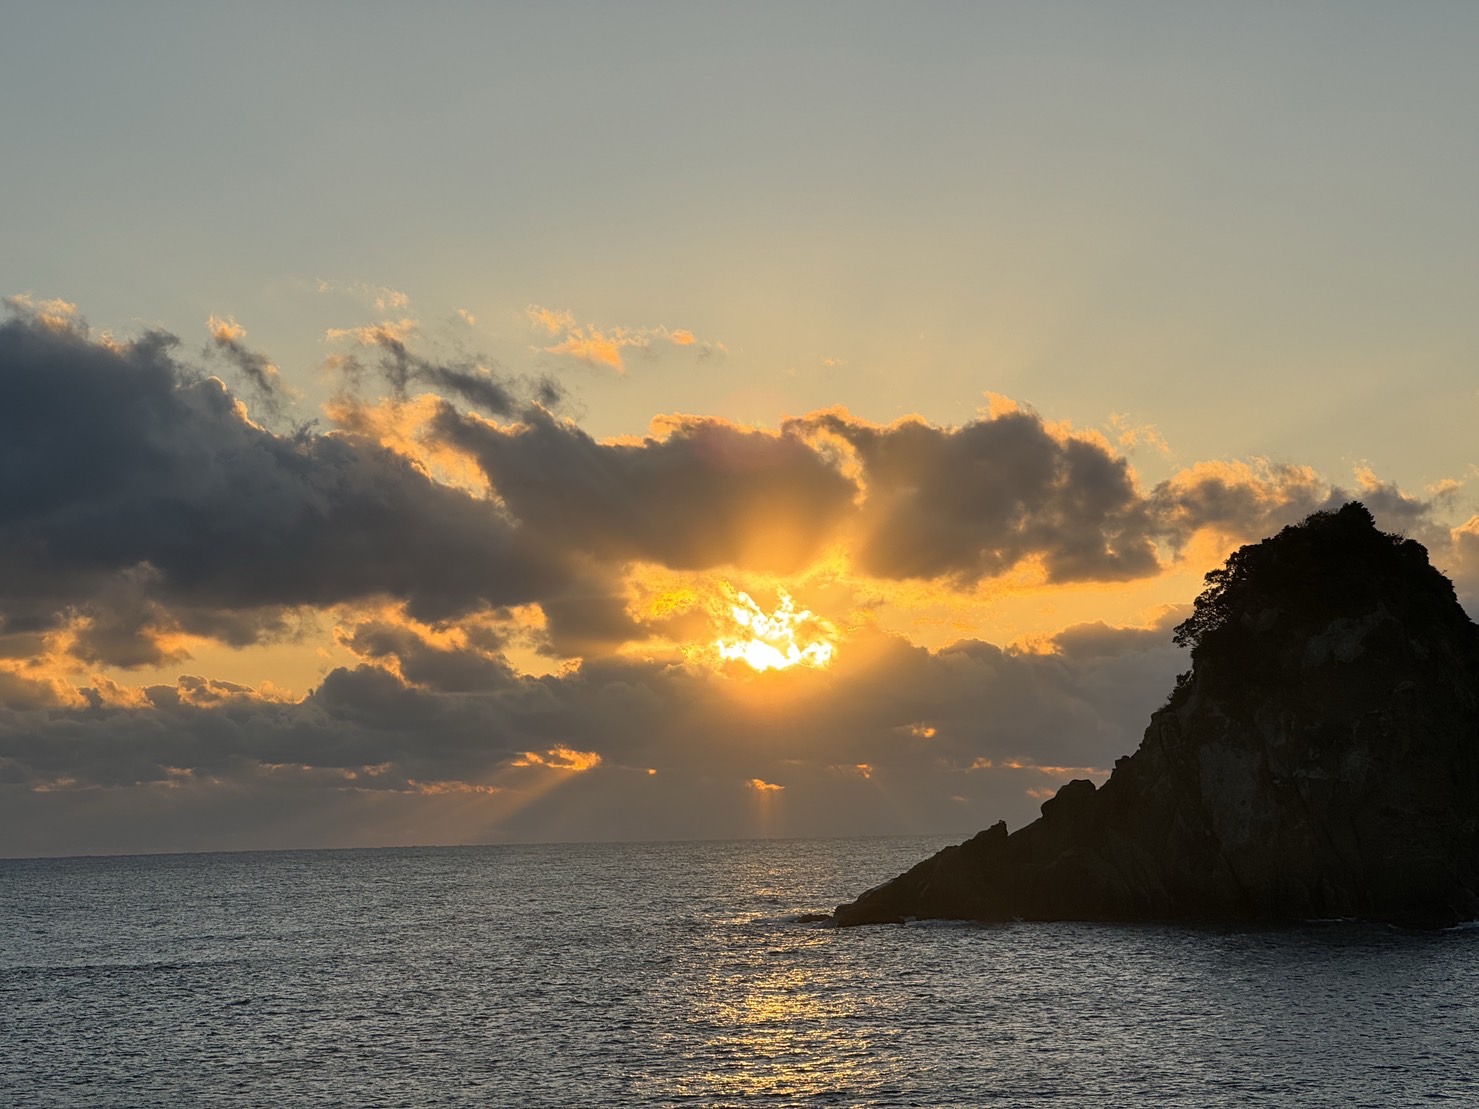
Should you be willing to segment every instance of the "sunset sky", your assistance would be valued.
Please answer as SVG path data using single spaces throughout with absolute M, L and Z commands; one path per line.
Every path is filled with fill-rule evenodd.
M 1107 775 L 1189 663 L 1170 638 L 1208 571 L 1238 545 L 1355 497 L 1388 529 L 1419 538 L 1479 614 L 1479 7 L 1466 4 L 1073 4 L 1019 4 L 27 5 L 8 10 L 0 47 L 5 216 L 0 228 L 0 855 L 482 842 L 950 832 L 1025 823 L 1064 780 Z

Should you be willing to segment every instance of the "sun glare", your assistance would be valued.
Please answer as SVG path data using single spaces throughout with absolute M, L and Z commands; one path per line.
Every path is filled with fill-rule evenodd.
M 783 591 L 778 591 L 779 601 L 772 613 L 766 614 L 747 593 L 739 592 L 729 610 L 738 629 L 735 634 L 717 640 L 714 645 L 723 659 L 745 662 L 756 671 L 777 670 L 795 666 L 824 667 L 832 660 L 834 646 L 826 637 L 831 629 L 808 610 L 797 611 L 793 599 Z

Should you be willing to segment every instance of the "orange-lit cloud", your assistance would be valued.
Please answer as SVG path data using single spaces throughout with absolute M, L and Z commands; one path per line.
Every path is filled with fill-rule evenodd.
M 626 369 L 623 352 L 629 350 L 650 351 L 655 343 L 664 343 L 679 347 L 697 347 L 706 355 L 724 351 L 723 345 L 715 343 L 699 344 L 693 332 L 687 329 L 670 329 L 664 326 L 634 328 L 621 326 L 603 328 L 592 325 L 578 325 L 572 312 L 531 305 L 525 310 L 532 327 L 557 340 L 540 348 L 546 353 L 569 357 L 587 364 L 622 372 Z
M 548 353 L 568 356 L 593 365 L 604 365 L 619 371 L 625 369 L 621 351 L 623 347 L 648 345 L 645 341 L 619 331 L 609 336 L 600 332 L 587 333 L 577 330 L 555 344 L 542 348 Z
M 403 317 L 398 320 L 385 320 L 374 324 L 347 328 L 328 328 L 325 333 L 325 340 L 332 342 L 349 340 L 361 346 L 374 346 L 396 343 L 403 344 L 417 334 L 420 326 L 419 321 L 408 317 Z
M 246 329 L 230 316 L 213 315 L 208 318 L 207 329 L 216 350 L 222 353 L 254 389 L 259 400 L 274 415 L 280 413 L 285 402 L 299 397 L 297 390 L 288 388 L 283 382 L 279 368 L 263 354 L 245 346 Z
M 1112 413 L 1109 418 L 1111 428 L 1115 434 L 1115 443 L 1122 450 L 1133 451 L 1141 447 L 1148 447 L 1165 458 L 1171 455 L 1170 446 L 1160 432 L 1151 424 L 1133 424 L 1126 413 Z
M 218 342 L 225 342 L 238 340 L 246 337 L 246 329 L 239 324 L 233 317 L 220 317 L 213 314 L 208 319 L 207 327 L 212 339 Z
M 531 304 L 525 311 L 531 323 L 552 335 L 557 335 L 575 327 L 575 319 L 572 313 L 567 310 L 554 310 Z
M 1332 489 L 1311 468 L 1256 459 L 1249 461 L 1200 461 L 1157 486 L 1150 495 L 1149 504 L 1164 533 L 1175 543 L 1183 543 L 1201 529 L 1210 529 L 1239 540 L 1267 534 L 1329 503 Z
M 510 765 L 520 767 L 532 767 L 536 766 L 565 771 L 584 772 L 599 766 L 603 760 L 597 752 L 578 751 L 563 745 L 557 745 L 542 753 L 531 751 L 522 752 Z
M 31 320 L 53 331 L 62 332 L 76 331 L 85 334 L 86 328 L 77 305 L 59 298 L 37 299 L 28 294 L 18 294 L 4 297 L 1 301 L 12 313 Z
M 328 420 L 341 430 L 367 438 L 413 461 L 441 484 L 462 489 L 479 497 L 491 491 L 481 469 L 465 452 L 449 447 L 435 431 L 435 424 L 441 418 L 445 402 L 435 394 L 427 393 L 405 399 L 382 397 L 371 404 L 351 395 L 339 393 L 325 403 L 323 411 Z

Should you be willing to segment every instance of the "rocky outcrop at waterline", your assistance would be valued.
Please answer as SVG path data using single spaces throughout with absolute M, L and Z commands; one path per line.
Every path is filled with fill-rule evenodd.
M 1431 565 L 1420 543 L 1380 532 L 1364 507 L 1354 502 L 1241 549 L 1213 574 L 1176 640 L 1192 647 L 1192 666 L 1152 718 L 1136 753 L 1119 760 L 1105 785 L 1073 780 L 1042 805 L 1042 818 L 1010 835 L 1002 822 L 837 908 L 832 919 L 841 926 L 935 917 L 974 920 L 1298 919 L 1352 917 L 1434 927 L 1479 917 L 1479 630 L 1459 605 L 1451 583 Z

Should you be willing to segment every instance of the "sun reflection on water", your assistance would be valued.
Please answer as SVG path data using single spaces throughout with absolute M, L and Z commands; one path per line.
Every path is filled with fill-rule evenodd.
M 855 1013 L 852 1001 L 839 994 L 826 995 L 814 978 L 797 968 L 767 973 L 715 975 L 710 981 L 710 1002 L 695 1012 L 693 1020 L 709 1026 L 710 1054 L 717 1063 L 710 1073 L 692 1076 L 694 1091 L 736 1098 L 766 1097 L 811 1097 L 848 1088 L 860 1074 L 865 1060 L 872 1058 L 871 1042 L 844 1025 Z

